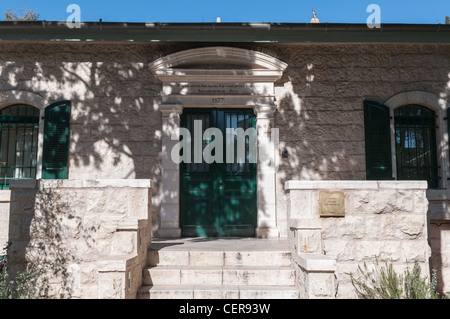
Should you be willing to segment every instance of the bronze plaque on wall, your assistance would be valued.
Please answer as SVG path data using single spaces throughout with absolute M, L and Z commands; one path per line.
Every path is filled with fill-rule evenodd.
M 319 191 L 319 213 L 321 217 L 340 217 L 345 216 L 345 195 L 343 191 Z

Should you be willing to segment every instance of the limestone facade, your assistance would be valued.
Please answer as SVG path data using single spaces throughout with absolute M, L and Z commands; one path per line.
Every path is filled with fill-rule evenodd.
M 11 273 L 22 270 L 29 263 L 36 264 L 40 273 L 39 280 L 46 280 L 44 295 L 49 298 L 120 299 L 135 298 L 142 283 L 142 270 L 146 262 L 148 247 L 151 241 L 151 190 L 152 184 L 150 180 L 108 180 L 22 180 L 11 184 L 11 202 L 10 215 L 8 261 Z
M 369 98 L 395 106 L 397 99 L 409 92 L 418 99 L 414 101 L 433 108 L 437 111 L 438 121 L 437 135 L 440 169 L 440 189 L 426 192 L 430 202 L 429 218 L 431 227 L 432 264 L 436 263 L 447 289 L 450 278 L 448 259 L 445 249 L 448 245 L 448 205 L 450 198 L 447 194 L 449 171 L 446 111 L 449 88 L 450 44 L 362 44 L 249 44 L 242 43 L 229 46 L 265 53 L 287 65 L 280 79 L 273 83 L 274 110 L 272 119 L 273 127 L 279 129 L 279 144 L 275 160 L 277 164 L 274 180 L 275 222 L 278 236 L 288 237 L 288 193 L 285 189 L 286 180 L 365 180 L 365 152 L 363 100 Z M 70 135 L 69 180 L 100 179 L 152 179 L 153 234 L 158 237 L 163 218 L 161 214 L 161 199 L 164 194 L 161 184 L 164 163 L 161 159 L 164 140 L 163 85 L 149 65 L 163 56 L 189 49 L 205 47 L 203 43 L 171 44 L 127 43 L 0 43 L 0 108 L 21 101 L 40 107 L 61 100 L 70 100 L 72 104 Z M 9 224 L 7 210 L 9 191 L 0 191 L 0 239 L 5 240 Z M 351 226 L 345 223 L 339 231 L 344 232 L 336 235 L 324 225 L 324 243 L 330 245 Z M 373 233 L 381 231 L 398 233 L 398 229 L 374 229 Z M 38 100 L 29 97 L 28 93 L 38 96 Z M 402 204 L 408 205 L 409 195 Z M 363 192 L 354 196 L 364 197 Z M 358 250 L 355 254 L 365 254 Z M 362 217 L 352 216 L 354 220 Z
M 428 223 L 427 219 L 428 203 L 426 196 L 427 182 L 403 181 L 287 181 L 286 188 L 289 192 L 289 212 L 290 234 L 294 259 L 298 264 L 297 275 L 300 286 L 305 289 L 304 294 L 317 298 L 333 297 L 340 298 L 355 298 L 355 292 L 350 279 L 350 273 L 358 277 L 358 267 L 366 263 L 370 269 L 377 261 L 383 267 L 385 262 L 391 263 L 396 271 L 403 273 L 407 268 L 411 270 L 415 262 L 419 263 L 425 274 L 429 273 L 429 262 L 431 251 L 428 240 Z M 320 216 L 319 197 L 322 191 L 340 191 L 344 193 L 344 201 L 345 215 L 333 217 Z M 321 279 L 314 279 L 315 276 L 328 276 Z M 308 282 L 311 288 L 307 287 L 303 282 Z

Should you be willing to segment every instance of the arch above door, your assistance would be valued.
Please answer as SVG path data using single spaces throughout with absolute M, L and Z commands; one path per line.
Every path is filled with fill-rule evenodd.
M 264 53 L 245 49 L 226 47 L 207 47 L 182 51 L 160 58 L 149 65 L 154 74 L 164 84 L 161 93 L 162 104 L 179 104 L 185 107 L 191 106 L 196 107 L 218 105 L 222 107 L 233 106 L 253 106 L 257 104 L 275 104 L 273 83 L 280 79 L 287 65 L 279 60 Z

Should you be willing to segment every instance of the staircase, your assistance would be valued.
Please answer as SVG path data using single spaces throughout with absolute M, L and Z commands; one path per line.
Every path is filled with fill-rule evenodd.
M 291 257 L 286 241 L 259 239 L 199 239 L 183 239 L 168 241 L 157 241 L 152 243 L 148 253 L 148 266 L 144 269 L 143 278 L 143 284 L 138 293 L 138 299 L 298 299 L 298 292 L 294 285 L 295 281 L 295 272 L 291 265 Z

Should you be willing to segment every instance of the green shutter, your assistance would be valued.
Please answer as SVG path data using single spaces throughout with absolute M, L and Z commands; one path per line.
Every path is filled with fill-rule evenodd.
M 68 161 L 69 139 L 70 111 L 70 101 L 61 101 L 48 106 L 45 111 L 44 140 L 43 154 L 42 175 L 42 179 L 67 179 L 68 172 L 67 167 Z
M 367 180 L 392 180 L 392 175 L 391 141 L 390 126 L 390 112 L 388 107 L 379 103 L 372 101 L 364 101 L 364 108 L 365 129 L 366 159 L 366 176 Z
M 447 129 L 448 137 L 450 140 L 450 108 L 447 108 L 446 120 L 447 122 Z M 450 154 L 450 150 L 449 148 L 449 152 Z

